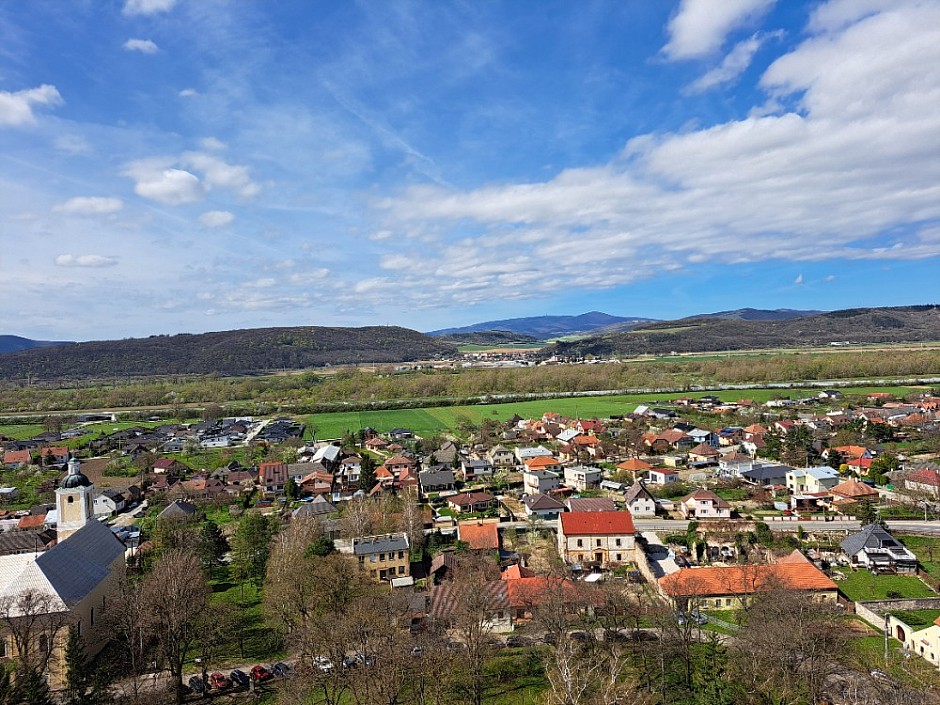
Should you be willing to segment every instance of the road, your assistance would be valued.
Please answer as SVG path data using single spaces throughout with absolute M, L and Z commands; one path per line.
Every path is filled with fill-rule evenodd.
M 861 524 L 858 520 L 836 520 L 831 521 L 778 521 L 766 522 L 772 531 L 787 533 L 797 531 L 799 527 L 808 532 L 826 532 L 843 533 L 859 531 Z M 653 519 L 644 519 L 634 518 L 634 525 L 637 532 L 674 533 L 682 533 L 687 530 L 689 522 L 685 520 Z M 940 536 L 940 521 L 894 520 L 887 522 L 889 530 L 905 533 L 910 533 Z M 499 524 L 500 530 L 514 529 L 519 531 L 547 529 L 557 531 L 557 520 L 543 520 L 536 522 L 524 521 L 506 522 Z

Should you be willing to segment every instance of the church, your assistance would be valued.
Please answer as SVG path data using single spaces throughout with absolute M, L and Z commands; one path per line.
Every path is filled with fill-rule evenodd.
M 45 667 L 45 673 L 52 689 L 60 688 L 64 682 L 64 652 L 70 626 L 75 626 L 84 640 L 87 656 L 94 656 L 104 645 L 107 639 L 102 626 L 109 599 L 116 591 L 125 569 L 125 547 L 108 526 L 94 519 L 94 486 L 81 471 L 79 461 L 73 458 L 68 463 L 68 473 L 56 491 L 57 523 L 56 545 L 44 552 L 0 556 L 0 659 L 21 660 L 24 655 L 30 663 Z

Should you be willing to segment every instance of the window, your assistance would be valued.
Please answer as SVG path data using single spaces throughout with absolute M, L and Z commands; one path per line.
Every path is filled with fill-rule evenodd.
M 725 603 L 726 606 L 731 606 L 732 602 L 732 599 L 730 598 L 726 598 Z
M 7 644 L 5 639 L 0 639 L 0 658 L 5 658 L 7 655 Z
M 385 557 L 385 553 L 381 553 L 380 555 L 379 553 L 379 561 L 384 562 L 386 558 Z
M 619 547 L 622 545 L 622 539 L 618 538 L 615 540 L 615 544 L 618 548 Z
M 362 565 L 364 564 L 364 556 L 359 556 L 359 564 Z
M 404 551 L 402 550 L 401 549 L 398 553 L 398 557 L 399 559 L 403 559 L 404 557 Z
M 399 566 L 398 569 L 398 574 L 400 575 L 404 575 L 405 571 L 405 567 L 403 566 Z
M 584 547 L 583 546 L 583 540 L 578 538 L 576 544 L 578 548 Z
M 596 539 L 596 544 L 595 542 L 596 547 L 600 547 L 601 545 L 601 539 Z
M 40 653 L 46 653 L 48 649 L 48 640 L 46 634 L 39 634 L 38 647 Z
M 622 554 L 618 553 L 616 555 L 616 560 L 617 562 L 621 562 L 622 560 Z
M 90 610 L 90 626 L 94 626 L 94 609 L 93 606 Z
M 67 499 L 67 503 L 69 504 L 73 503 L 74 499 L 74 497 L 72 496 L 68 496 Z

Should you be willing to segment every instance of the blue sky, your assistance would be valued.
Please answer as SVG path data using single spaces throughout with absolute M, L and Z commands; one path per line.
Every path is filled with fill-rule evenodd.
M 265 326 L 397 324 L 424 331 L 508 317 L 600 311 L 665 319 L 745 306 L 825 309 L 937 302 L 940 225 L 940 2 L 907 0 L 708 0 L 573 2 L 316 2 L 304 0 L 33 0 L 0 2 L 0 332 L 39 338 L 84 340 Z

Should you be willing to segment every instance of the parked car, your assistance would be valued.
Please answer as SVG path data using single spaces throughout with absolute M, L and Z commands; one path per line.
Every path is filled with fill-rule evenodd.
M 256 665 L 251 670 L 251 677 L 257 682 L 264 682 L 270 680 L 274 677 L 272 673 L 262 665 Z
M 209 684 L 211 688 L 219 690 L 224 690 L 232 686 L 232 680 L 221 672 L 217 671 L 209 675 Z
M 506 646 L 515 648 L 518 647 L 523 647 L 530 646 L 532 642 L 530 638 L 520 635 L 509 635 L 506 640 Z
M 290 672 L 290 666 L 283 662 L 277 662 L 271 669 L 275 676 L 286 677 Z
M 320 670 L 325 673 L 331 672 L 333 669 L 333 664 L 327 657 L 323 656 L 315 656 L 313 659 L 313 664 Z
M 189 687 L 195 692 L 203 694 L 208 690 L 206 684 L 200 676 L 195 675 L 189 678 L 188 683 Z
M 233 669 L 230 674 L 230 677 L 234 684 L 240 687 L 247 687 L 250 683 L 250 676 L 246 673 L 238 669 Z

